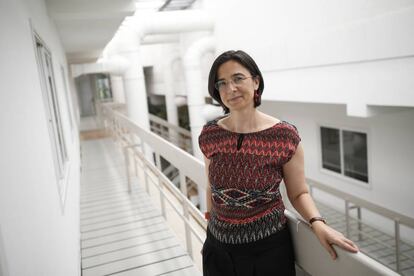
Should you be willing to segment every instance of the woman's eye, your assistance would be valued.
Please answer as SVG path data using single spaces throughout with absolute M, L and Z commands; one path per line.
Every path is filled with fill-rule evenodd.
M 236 83 L 240 83 L 244 78 L 240 76 L 235 76 L 233 79 L 234 82 Z
M 224 87 L 226 85 L 225 81 L 219 81 L 221 82 L 217 82 L 217 87 Z

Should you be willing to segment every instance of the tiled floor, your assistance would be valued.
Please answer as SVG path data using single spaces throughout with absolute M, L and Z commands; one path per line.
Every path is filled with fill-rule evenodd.
M 88 117 L 82 117 L 80 121 L 79 131 L 84 131 L 97 129 L 98 127 L 97 120 L 96 116 L 90 116 Z
M 132 194 L 128 194 L 122 155 L 115 147 L 113 139 L 103 139 L 82 141 L 81 220 L 82 276 L 97 275 L 195 275 L 201 275 L 199 271 L 195 268 L 192 261 L 166 223 L 160 212 L 152 203 L 148 195 L 141 189 L 135 189 Z M 84 128 L 92 127 L 93 122 Z

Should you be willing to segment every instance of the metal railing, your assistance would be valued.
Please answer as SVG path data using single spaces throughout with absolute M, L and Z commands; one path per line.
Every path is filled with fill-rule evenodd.
M 181 219 L 184 227 L 186 247 L 189 254 L 193 259 L 197 259 L 194 253 L 192 242 L 194 236 L 199 243 L 203 243 L 207 224 L 199 210 L 187 198 L 160 170 L 160 160 L 161 156 L 172 164 L 179 170 L 181 183 L 186 183 L 186 177 L 206 187 L 206 179 L 202 162 L 184 151 L 153 133 L 141 128 L 122 114 L 113 110 L 107 106 L 103 106 L 101 113 L 105 127 L 110 130 L 119 144 L 123 145 L 127 164 L 131 166 L 130 157 L 134 162 L 135 174 L 138 174 L 137 166 L 143 174 L 142 181 L 145 185 L 145 189 L 150 192 L 149 186 L 150 182 L 154 184 L 159 194 L 159 200 L 162 213 L 166 218 L 166 203 Z M 337 247 L 338 259 L 333 263 L 306 222 L 297 217 L 291 212 L 286 210 L 294 242 L 297 265 L 306 272 L 315 275 L 330 275 L 337 274 L 339 270 L 341 275 L 397 275 L 391 270 L 361 253 L 352 254 Z M 156 165 L 146 158 L 144 143 L 150 146 L 155 153 Z M 128 181 L 129 190 L 132 191 L 131 181 Z M 127 168 L 128 179 L 130 173 Z M 200 227 L 204 233 L 200 234 Z
M 191 132 L 186 129 L 172 124 L 167 121 L 160 118 L 152 114 L 149 114 L 150 125 L 151 131 L 152 131 L 167 140 L 171 142 L 180 148 L 192 154 L 192 145 Z M 126 104 L 120 103 L 115 103 L 110 100 L 98 100 L 95 107 L 97 114 L 97 118 L 101 118 L 102 106 L 105 105 L 109 107 L 113 110 L 118 111 L 126 116 Z
M 338 190 L 318 182 L 311 179 L 307 179 L 307 183 L 309 184 L 311 193 L 312 194 L 314 189 L 320 190 L 336 197 L 344 201 L 345 225 L 346 226 L 345 235 L 349 238 L 351 233 L 350 220 L 350 210 L 355 209 L 357 210 L 357 227 L 358 237 L 360 240 L 364 237 L 372 240 L 392 250 L 394 250 L 395 254 L 396 271 L 400 273 L 401 271 L 401 257 L 404 257 L 414 262 L 414 258 L 402 252 L 401 251 L 400 225 L 404 225 L 409 228 L 414 229 L 414 219 L 404 215 L 365 200 L 360 198 Z M 391 246 L 362 231 L 362 226 L 364 223 L 362 220 L 362 208 L 363 208 L 394 222 L 394 246 Z
M 154 115 L 150 114 L 149 116 L 150 120 L 151 131 L 159 135 L 187 152 L 192 153 L 192 147 L 191 132 L 186 129 L 179 127 L 168 122 Z

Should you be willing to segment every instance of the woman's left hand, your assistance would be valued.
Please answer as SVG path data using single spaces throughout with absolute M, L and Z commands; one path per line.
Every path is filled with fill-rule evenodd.
M 337 257 L 337 254 L 335 250 L 332 245 L 334 244 L 350 252 L 355 253 L 359 251 L 358 247 L 350 240 L 346 238 L 343 234 L 337 231 L 320 221 L 317 221 L 312 223 L 312 229 L 322 245 L 329 253 L 334 261 Z

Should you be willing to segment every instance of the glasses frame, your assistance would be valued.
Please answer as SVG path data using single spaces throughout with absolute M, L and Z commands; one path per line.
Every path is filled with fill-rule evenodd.
M 220 80 L 215 83 L 214 86 L 215 87 L 217 91 L 225 91 L 228 87 L 230 83 L 235 87 L 240 87 L 244 84 L 242 83 L 235 83 L 235 81 L 233 79 L 237 77 L 240 78 L 240 82 L 242 82 L 247 79 L 252 78 L 252 79 L 256 77 L 257 76 L 247 76 L 249 77 L 237 75 L 236 76 L 232 76 L 234 77 L 229 80 L 231 81 L 224 80 Z M 224 81 L 225 81 L 224 87 L 220 89 L 219 84 Z

